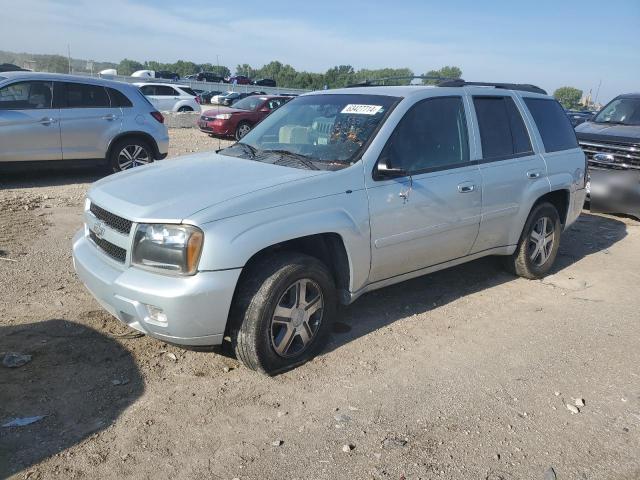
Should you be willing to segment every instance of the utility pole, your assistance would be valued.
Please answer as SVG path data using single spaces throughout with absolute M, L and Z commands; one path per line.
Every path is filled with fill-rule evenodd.
M 68 68 L 69 72 L 67 73 L 71 74 L 72 72 L 71 61 L 70 50 L 70 46 L 68 43 Z
M 596 93 L 596 96 L 594 102 L 594 107 L 598 102 L 599 93 L 602 81 L 601 79 L 600 79 Z

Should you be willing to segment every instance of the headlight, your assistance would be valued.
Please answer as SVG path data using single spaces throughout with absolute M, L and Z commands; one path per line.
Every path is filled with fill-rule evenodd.
M 227 120 L 231 118 L 231 114 L 227 114 L 229 113 L 225 114 L 219 114 L 214 117 L 216 119 Z
M 181 275 L 192 275 L 196 273 L 203 242 L 203 233 L 199 228 L 188 225 L 156 224 L 141 224 L 137 226 L 132 253 L 132 264 L 146 268 Z

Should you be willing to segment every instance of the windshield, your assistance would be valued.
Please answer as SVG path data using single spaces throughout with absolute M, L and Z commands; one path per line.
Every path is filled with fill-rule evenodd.
M 640 125 L 640 98 L 619 98 L 614 100 L 605 107 L 602 110 L 595 118 L 595 122 L 600 123 L 608 123 L 628 125 Z
M 382 123 L 391 109 L 400 99 L 396 97 L 377 95 L 351 94 L 321 94 L 297 97 L 281 107 L 262 121 L 238 143 L 221 151 L 221 154 L 252 159 L 269 163 L 279 163 L 298 168 L 325 169 L 333 170 L 347 167 L 356 161 L 363 147 Z
M 264 102 L 265 98 L 254 96 L 249 96 L 240 100 L 233 104 L 233 108 L 245 110 L 249 110 L 251 111 L 256 110 L 257 107 Z

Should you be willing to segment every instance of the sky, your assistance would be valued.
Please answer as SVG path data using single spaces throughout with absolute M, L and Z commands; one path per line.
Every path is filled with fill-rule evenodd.
M 321 1 L 265 0 L 220 1 L 212 0 L 0 0 L 0 49 L 21 52 L 66 54 L 69 43 L 72 57 L 117 62 L 123 58 L 169 62 L 184 60 L 215 63 L 217 54 L 221 64 L 232 68 L 245 62 L 257 68 L 274 59 L 291 64 L 295 69 L 322 72 L 335 65 L 348 64 L 356 68 L 408 67 L 418 74 L 447 65 L 460 66 L 465 80 L 478 81 L 533 83 L 551 92 L 562 86 L 573 86 L 596 95 L 600 81 L 599 102 L 606 102 L 617 94 L 640 90 L 640 0 L 539 0 L 535 2 L 516 0 L 455 1 L 401 0 L 378 2 L 371 0 L 325 0 Z

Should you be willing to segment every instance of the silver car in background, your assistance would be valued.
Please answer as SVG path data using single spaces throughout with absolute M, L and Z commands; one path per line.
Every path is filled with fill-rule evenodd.
M 168 133 L 163 117 L 135 86 L 124 83 L 79 76 L 29 72 L 5 72 L 0 75 L 0 168 L 9 164 L 25 166 L 27 162 L 55 162 L 62 161 L 82 164 L 105 163 L 114 171 L 124 170 L 165 158 L 168 152 Z

